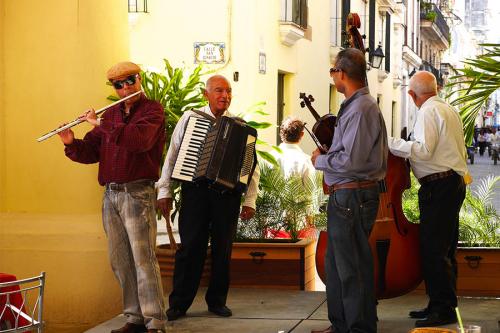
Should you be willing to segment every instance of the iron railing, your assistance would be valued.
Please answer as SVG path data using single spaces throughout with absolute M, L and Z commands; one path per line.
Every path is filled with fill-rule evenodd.
M 433 3 L 423 2 L 421 3 L 420 20 L 427 20 L 431 21 L 436 24 L 436 25 L 444 37 L 449 40 L 450 36 L 450 30 L 448 25 L 440 9 Z

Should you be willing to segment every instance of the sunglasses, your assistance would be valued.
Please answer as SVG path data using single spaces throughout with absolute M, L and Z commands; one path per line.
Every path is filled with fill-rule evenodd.
M 343 70 L 338 68 L 332 67 L 329 71 L 330 75 L 336 72 L 340 72 Z
M 134 75 L 128 76 L 126 79 L 122 80 L 113 81 L 112 84 L 114 88 L 118 90 L 123 88 L 125 84 L 129 86 L 136 84 L 137 74 Z

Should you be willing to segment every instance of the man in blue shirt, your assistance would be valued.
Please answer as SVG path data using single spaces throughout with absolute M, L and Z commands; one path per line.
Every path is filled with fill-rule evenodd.
M 340 51 L 337 56 L 334 67 L 330 69 L 330 74 L 338 91 L 346 97 L 339 111 L 331 147 L 326 154 L 322 154 L 318 149 L 313 152 L 311 159 L 316 169 L 324 172 L 324 177 L 329 189 L 330 196 L 328 204 L 328 244 L 325 261 L 328 316 L 332 326 L 324 330 L 313 330 L 312 333 L 376 332 L 376 303 L 373 261 L 368 239 L 376 218 L 379 204 L 379 193 L 378 182 L 386 175 L 388 150 L 385 123 L 375 99 L 370 95 L 366 82 L 366 63 L 363 52 L 351 48 Z

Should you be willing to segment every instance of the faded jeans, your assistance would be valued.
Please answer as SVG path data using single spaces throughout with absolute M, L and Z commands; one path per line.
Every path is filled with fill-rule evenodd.
M 104 194 L 102 211 L 104 228 L 108 238 L 108 249 L 111 265 L 115 275 L 120 284 L 122 291 L 124 313 L 127 318 L 127 322 L 146 325 L 149 329 L 164 329 L 166 319 L 165 308 L 158 262 L 155 255 L 156 237 L 155 191 L 152 183 L 146 185 L 139 182 L 131 182 L 129 187 L 119 190 L 115 190 L 107 188 Z
M 331 194 L 328 203 L 328 244 L 325 259 L 327 303 L 329 319 L 336 332 L 342 333 L 351 332 L 360 332 L 369 333 L 376 332 L 376 300 L 375 296 L 373 259 L 368 240 L 376 218 L 379 204 L 379 195 L 378 186 L 369 188 L 351 189 L 340 189 Z

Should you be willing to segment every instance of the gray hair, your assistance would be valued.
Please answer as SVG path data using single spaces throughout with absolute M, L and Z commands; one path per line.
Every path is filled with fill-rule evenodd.
M 418 71 L 411 79 L 409 85 L 409 89 L 413 91 L 417 95 L 419 96 L 432 93 L 437 94 L 437 84 L 436 77 L 431 72 L 425 71 Z
M 226 77 L 225 77 L 222 75 L 214 75 L 210 77 L 206 82 L 205 90 L 210 91 L 212 87 L 213 82 L 216 81 L 222 80 L 227 82 L 230 87 L 230 84 Z

